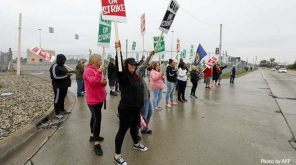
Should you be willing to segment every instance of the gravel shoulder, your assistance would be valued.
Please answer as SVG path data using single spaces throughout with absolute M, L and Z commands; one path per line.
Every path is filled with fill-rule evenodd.
M 52 104 L 53 98 L 53 94 L 52 87 L 47 83 L 39 79 L 26 75 L 22 75 L 18 76 L 14 73 L 0 73 L 0 95 L 3 93 L 13 93 L 10 96 L 0 97 L 0 140 L 4 139 L 13 133 L 39 118 L 49 109 Z

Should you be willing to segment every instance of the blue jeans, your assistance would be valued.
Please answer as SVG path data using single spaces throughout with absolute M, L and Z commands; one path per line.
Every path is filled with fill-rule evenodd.
M 231 75 L 230 82 L 234 82 L 235 76 L 236 75 Z
M 115 83 L 115 90 L 118 91 L 119 90 L 118 85 L 118 80 L 116 78 Z
M 152 107 L 150 99 L 148 99 L 148 100 L 144 102 L 144 105 L 141 111 L 142 116 L 149 122 L 153 113 Z M 148 125 L 147 128 L 143 131 L 147 132 L 149 130 Z
M 77 95 L 81 95 L 82 90 L 83 88 L 83 83 L 84 85 L 83 80 L 84 79 L 75 80 L 77 81 Z
M 166 102 L 169 102 L 169 99 L 173 100 L 173 94 L 175 86 L 176 83 L 167 81 L 166 83 L 167 85 Z
M 153 103 L 154 108 L 155 108 L 159 107 L 159 103 L 162 97 L 162 94 L 163 90 L 161 89 L 157 90 L 153 90 L 153 96 L 154 94 Z

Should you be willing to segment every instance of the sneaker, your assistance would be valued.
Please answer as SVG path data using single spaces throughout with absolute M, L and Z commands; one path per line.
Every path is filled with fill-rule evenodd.
M 119 90 L 117 90 L 114 92 L 119 92 Z
M 160 111 L 161 110 L 164 109 L 162 107 L 158 107 Z
M 187 102 L 187 99 L 183 99 L 182 98 L 183 102 Z
M 144 134 L 151 134 L 152 132 L 152 130 L 144 131 L 142 129 L 141 133 Z
M 156 107 L 155 110 L 156 111 L 158 111 L 162 109 L 160 107 Z
M 172 105 L 177 105 L 177 103 L 175 102 L 171 102 Z
M 195 96 L 193 96 L 196 100 L 198 97 L 194 95 Z
M 121 155 L 118 159 L 113 158 L 115 159 L 114 160 L 117 164 L 118 165 L 127 165 L 127 164 L 123 158 L 122 157 Z
M 62 119 L 64 117 L 60 114 L 58 114 L 55 116 L 59 119 Z
M 77 97 L 84 97 L 84 95 L 82 94 L 78 94 Z
M 166 107 L 171 108 L 173 107 L 169 104 L 166 104 Z
M 119 95 L 115 92 L 110 92 L 110 95 L 113 96 L 117 96 Z
M 69 111 L 63 110 L 65 111 L 60 111 L 64 114 L 68 114 L 72 112 Z
M 182 100 L 178 99 L 179 102 L 185 102 Z
M 95 154 L 100 156 L 103 155 L 103 150 L 102 152 L 101 145 L 99 144 L 94 146 L 94 150 Z
M 147 151 L 148 149 L 148 148 L 141 144 L 140 144 L 137 146 L 133 145 L 133 148 L 139 150 L 143 151 Z

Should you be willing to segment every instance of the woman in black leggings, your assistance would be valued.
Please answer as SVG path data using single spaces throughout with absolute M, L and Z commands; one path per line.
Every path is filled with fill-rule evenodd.
M 178 74 L 178 82 L 179 86 L 178 95 L 178 101 L 181 102 L 187 102 L 187 100 L 185 98 L 185 92 L 187 81 L 187 71 L 185 65 L 184 61 L 183 63 L 182 61 L 179 65 Z
M 144 104 L 144 86 L 141 82 L 140 78 L 136 74 L 136 69 L 138 65 L 134 58 L 129 58 L 125 60 L 125 64 L 122 68 L 122 72 L 119 72 L 117 54 L 115 64 L 117 74 L 117 78 L 119 82 L 121 91 L 121 98 L 120 102 L 118 106 L 118 110 L 120 118 L 120 123 L 118 132 L 115 139 L 115 146 L 116 150 L 114 159 L 117 165 L 127 165 L 127 164 L 121 155 L 121 149 L 124 138 L 127 131 L 129 128 L 134 144 L 132 148 L 147 152 L 148 148 L 139 143 L 137 135 L 138 131 L 137 128 L 140 122 L 140 111 Z M 115 48 L 121 48 L 120 42 L 115 44 Z M 122 61 L 122 54 L 121 59 Z

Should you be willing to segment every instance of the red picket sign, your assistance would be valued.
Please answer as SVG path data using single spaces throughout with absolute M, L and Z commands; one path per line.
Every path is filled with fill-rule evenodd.
M 126 23 L 127 21 L 126 14 L 126 10 L 124 2 L 124 0 L 101 0 L 102 4 L 102 18 L 105 20 L 117 21 L 119 22 Z
M 218 59 L 214 56 L 212 56 L 210 60 L 205 64 L 206 66 L 206 67 L 210 68 L 215 64 Z

